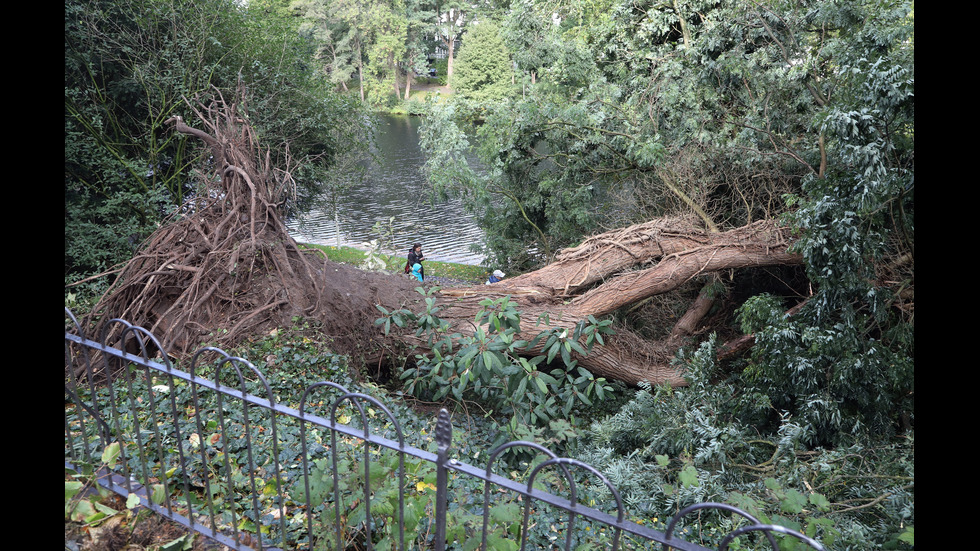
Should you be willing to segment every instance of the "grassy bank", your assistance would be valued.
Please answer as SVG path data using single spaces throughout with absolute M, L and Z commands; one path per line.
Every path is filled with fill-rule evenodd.
M 425 260 L 425 272 L 427 277 L 440 277 L 480 283 L 486 280 L 491 270 L 481 266 Z M 331 261 L 357 266 L 362 266 L 367 258 L 367 252 L 352 247 L 306 244 L 300 244 L 303 247 L 320 249 Z M 395 255 L 382 257 L 386 262 L 385 269 L 394 272 L 400 272 L 404 266 L 407 257 Z

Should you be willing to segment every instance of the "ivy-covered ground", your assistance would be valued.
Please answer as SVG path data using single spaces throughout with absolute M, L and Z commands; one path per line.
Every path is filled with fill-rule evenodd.
M 910 431 L 888 442 L 857 442 L 832 448 L 814 448 L 803 445 L 804 429 L 787 418 L 773 435 L 740 421 L 748 412 L 769 408 L 762 398 L 742 394 L 712 362 L 711 340 L 685 358 L 692 379 L 689 388 L 619 388 L 613 396 L 560 418 L 545 431 L 527 427 L 529 438 L 565 456 L 585 461 L 607 476 L 620 491 L 632 520 L 662 531 L 670 517 L 687 504 L 708 501 L 728 502 L 760 518 L 816 537 L 830 549 L 911 549 L 914 544 L 914 433 Z M 433 435 L 436 413 L 441 406 L 451 409 L 454 422 L 453 457 L 478 466 L 501 436 L 521 432 L 485 404 L 447 396 L 435 404 L 411 395 L 394 380 L 384 389 L 323 346 L 316 327 L 297 319 L 297 324 L 257 337 L 231 353 L 252 361 L 267 378 L 280 402 L 294 406 L 306 387 L 326 379 L 377 398 L 394 412 L 413 446 L 434 451 Z M 81 495 L 69 494 L 69 483 L 84 482 L 84 478 L 66 472 L 66 521 L 65 544 L 67 549 L 125 549 L 208 549 L 209 542 L 168 522 L 131 508 L 113 496 L 89 499 L 89 516 L 68 517 L 67 510 L 81 501 Z M 411 534 L 421 546 L 431 539 L 425 513 L 431 506 L 433 467 L 425 462 L 409 462 L 410 490 L 406 496 Z M 472 505 L 482 501 L 482 485 L 460 478 L 452 480 L 449 536 L 463 543 L 480 524 Z M 510 549 L 520 525 L 521 510 L 515 498 L 499 497 L 494 505 L 491 535 L 498 549 Z M 731 526 L 726 519 L 704 517 L 687 527 L 684 538 L 712 548 Z M 467 283 L 481 280 L 486 274 L 482 267 L 433 267 L 433 271 Z M 351 502 L 344 523 L 351 541 L 361 537 L 357 503 Z M 526 477 L 534 457 L 508 457 L 512 478 Z M 351 453 L 341 464 L 350 485 L 359 484 L 359 458 Z M 299 448 L 294 433 L 282 434 L 283 455 L 296 458 Z M 327 254 L 351 256 L 343 262 L 362 265 L 365 252 L 332 250 Z M 597 488 L 586 488 L 582 498 L 604 504 L 610 497 Z M 545 548 L 558 532 L 548 529 L 531 539 Z M 390 524 L 380 523 L 375 535 L 379 542 L 390 541 Z M 174 389 L 179 408 L 189 405 L 187 389 Z M 379 493 L 395 497 L 391 484 L 382 477 Z M 315 485 L 311 490 L 317 500 L 333 488 Z M 539 517 L 539 525 L 558 524 L 558 515 Z M 740 541 L 741 550 L 759 548 L 749 541 Z M 782 549 L 803 549 L 787 540 Z M 314 469 L 325 470 L 327 465 L 314 463 Z
M 346 360 L 318 346 L 314 327 L 298 325 L 255 340 L 234 353 L 245 358 L 255 358 L 254 365 L 263 373 L 280 403 L 295 408 L 307 387 L 326 379 L 352 390 L 373 396 L 390 409 L 400 423 L 408 445 L 435 452 L 434 431 L 438 407 L 451 408 L 454 427 L 452 456 L 462 462 L 483 466 L 499 431 L 490 413 L 477 404 L 448 401 L 440 404 L 424 403 L 400 393 L 383 389 L 347 370 Z M 199 534 L 189 534 L 179 526 L 138 509 L 114 494 L 75 492 L 89 480 L 81 473 L 66 472 L 66 505 L 65 544 L 67 549 L 178 549 L 195 551 L 216 548 Z M 422 460 L 406 458 L 406 531 L 415 549 L 432 543 L 431 513 L 435 487 L 435 466 Z M 481 481 L 452 473 L 448 538 L 462 546 L 480 531 L 483 488 Z M 363 481 L 362 454 L 351 441 L 337 447 L 342 484 L 344 540 L 357 541 L 364 536 L 364 509 L 358 501 Z M 397 455 L 383 451 L 372 458 L 373 530 L 378 549 L 393 542 L 392 522 L 385 520 L 397 502 L 398 491 L 394 476 Z M 305 529 L 305 491 L 298 483 L 300 443 L 296 429 L 282 424 L 278 433 L 279 455 L 288 471 L 285 491 L 297 516 L 290 518 L 289 526 L 301 539 Z M 515 496 L 494 495 L 489 538 L 493 549 L 515 549 L 523 513 Z M 317 511 L 316 526 L 333 526 L 330 507 L 323 507 L 333 490 L 331 477 L 321 476 L 332 468 L 317 442 L 327 443 L 325 435 L 310 434 L 312 510 Z M 134 379 L 133 393 L 139 397 L 149 392 L 147 385 L 174 398 L 177 409 L 193 408 L 191 393 L 185 384 L 161 391 L 162 378 L 146 382 Z M 232 458 L 236 439 L 212 439 L 208 433 L 194 440 Z M 505 459 L 513 477 L 527 476 L 531 458 L 515 455 Z M 127 418 L 127 405 L 127 385 L 115 387 L 116 404 Z M 393 437 L 379 412 L 368 409 L 368 415 L 381 424 L 371 432 Z M 224 504 L 240 508 L 236 514 L 240 520 L 248 513 L 247 501 L 225 497 Z M 261 454 L 272 445 L 255 434 L 252 449 L 262 464 Z M 548 528 L 531 537 L 545 547 L 558 533 Z M 560 525 L 560 513 L 546 513 L 541 507 L 536 521 Z M 190 420 L 182 420 L 181 435 L 193 434 Z M 163 427 L 165 440 L 177 437 L 175 427 Z M 109 393 L 99 391 L 96 398 L 106 408 Z M 350 424 L 351 412 L 341 409 L 339 420 Z M 543 485 L 556 481 L 547 475 L 541 478 Z M 224 408 L 242 407 L 232 400 Z M 198 407 L 208 408 L 214 405 L 198 401 Z M 233 470 L 244 469 L 244 465 L 232 465 Z M 74 408 L 66 406 L 71 420 Z M 228 424 L 229 433 L 235 430 L 234 424 Z M 244 526 L 244 534 L 255 526 Z

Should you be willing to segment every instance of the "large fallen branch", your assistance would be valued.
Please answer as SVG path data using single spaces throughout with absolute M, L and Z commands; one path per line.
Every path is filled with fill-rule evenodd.
M 735 269 L 754 267 L 796 265 L 802 262 L 801 256 L 787 251 L 791 241 L 787 230 L 769 219 L 721 233 L 699 231 L 678 221 L 657 220 L 592 237 L 577 247 L 560 252 L 557 261 L 539 270 L 491 285 L 442 290 L 443 319 L 472 320 L 480 308 L 479 302 L 488 296 L 509 296 L 517 302 L 525 320 L 535 320 L 544 313 L 557 326 L 571 328 L 591 316 L 604 316 L 650 297 L 674 291 L 700 276 Z M 596 375 L 635 384 L 643 381 L 684 385 L 683 375 L 668 365 L 679 343 L 676 338 L 660 343 L 650 343 L 618 327 L 619 333 L 586 357 L 577 357 L 578 362 Z

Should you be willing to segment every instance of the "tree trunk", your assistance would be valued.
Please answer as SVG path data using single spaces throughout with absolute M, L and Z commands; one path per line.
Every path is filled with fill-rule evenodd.
M 555 262 L 539 270 L 491 285 L 441 290 L 442 319 L 461 322 L 473 320 L 480 308 L 479 301 L 489 296 L 510 296 L 518 305 L 529 331 L 533 331 L 532 321 L 546 313 L 554 325 L 571 329 L 591 315 L 598 318 L 650 297 L 675 290 L 698 276 L 739 268 L 801 264 L 801 256 L 788 252 L 789 232 L 769 219 L 726 232 L 714 233 L 699 231 L 679 221 L 657 220 L 592 237 L 577 247 L 560 252 Z M 691 332 L 690 326 L 703 315 L 706 306 L 690 310 L 664 343 L 649 343 L 618 327 L 616 335 L 586 357 L 577 357 L 578 362 L 596 375 L 635 385 L 642 381 L 683 385 L 683 376 L 668 365 L 680 342 L 680 337 Z M 707 297 L 701 297 L 701 302 L 710 306 Z
M 415 73 L 413 69 L 408 69 L 406 73 L 406 79 L 404 97 L 405 102 L 410 99 L 411 86 L 414 79 Z

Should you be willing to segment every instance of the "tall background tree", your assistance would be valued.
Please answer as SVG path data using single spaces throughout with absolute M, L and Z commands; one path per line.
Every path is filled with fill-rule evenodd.
M 408 34 L 408 23 L 404 3 L 400 0 L 389 2 L 373 2 L 369 5 L 366 22 L 369 32 L 368 64 L 366 68 L 370 77 L 368 98 L 371 104 L 377 107 L 388 107 L 393 102 L 401 99 L 401 63 L 405 57 Z
M 466 27 L 470 22 L 473 16 L 473 5 L 467 1 L 451 0 L 438 0 L 437 5 L 436 36 L 445 50 L 447 62 L 447 76 L 451 84 L 454 71 L 454 66 L 457 44 Z
M 500 27 L 492 21 L 482 21 L 469 27 L 465 35 L 465 40 L 455 63 L 455 72 L 452 81 L 454 92 L 461 98 L 478 102 L 498 102 L 509 98 L 514 92 L 514 75 L 511 54 L 501 37 Z
M 561 43 L 558 36 L 558 27 L 555 21 L 539 10 L 548 7 L 535 5 L 531 0 L 521 0 L 518 6 L 508 11 L 502 25 L 503 37 L 513 53 L 514 66 L 529 80 L 530 85 L 536 85 L 539 73 L 553 62 L 553 58 Z

